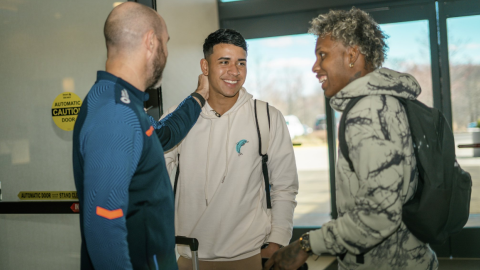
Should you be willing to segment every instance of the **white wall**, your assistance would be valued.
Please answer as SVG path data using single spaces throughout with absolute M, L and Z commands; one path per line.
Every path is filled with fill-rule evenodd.
M 198 76 L 201 72 L 200 67 L 200 61 L 203 57 L 202 47 L 205 39 L 210 33 L 216 31 L 219 27 L 217 5 L 217 0 L 157 0 L 157 10 L 164 17 L 171 38 L 168 44 L 169 55 L 163 77 L 163 104 L 165 109 L 178 104 L 188 95 L 196 89 Z
M 53 122 L 51 115 L 51 106 L 56 96 L 67 90 L 75 93 L 83 99 L 95 80 L 97 70 L 103 70 L 106 57 L 106 51 L 103 38 L 103 24 L 115 0 L 54 1 L 50 0 L 43 1 L 27 0 L 7 2 L 0 0 L 0 45 L 0 77 L 2 98 L 0 104 L 0 177 L 4 201 L 17 201 L 18 191 L 43 190 L 74 190 L 71 156 L 72 142 L 72 132 L 60 130 Z M 0 269 L 50 269 L 80 269 L 80 232 L 78 215 L 32 215 L 0 214 L 1 237 L 0 242 Z M 165 19 L 171 36 L 168 61 L 164 76 L 164 106 L 169 107 L 177 104 L 196 89 L 203 42 L 207 35 L 218 28 L 218 21 L 216 0 L 158 0 L 158 9 Z M 67 79 L 75 84 L 66 90 L 63 83 Z

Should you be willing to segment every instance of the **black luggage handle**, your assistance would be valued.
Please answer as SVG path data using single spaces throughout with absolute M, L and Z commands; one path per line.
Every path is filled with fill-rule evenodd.
M 190 238 L 183 236 L 176 236 L 175 239 L 175 243 L 178 244 L 183 245 L 187 245 L 189 246 L 191 251 L 198 251 L 199 243 L 197 239 L 195 238 Z

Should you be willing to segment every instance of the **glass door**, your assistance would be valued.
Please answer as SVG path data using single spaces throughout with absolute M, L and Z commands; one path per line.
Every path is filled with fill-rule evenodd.
M 480 15 L 469 15 L 471 16 L 451 17 L 446 19 L 448 46 L 448 52 L 452 116 L 452 127 L 455 138 L 457 159 L 462 168 L 471 174 L 473 183 L 470 210 L 471 215 L 466 227 L 476 226 L 480 226 L 480 55 L 478 52 L 480 48 L 480 36 L 474 33 L 478 32 L 478 27 L 480 24 Z
M 294 215 L 294 224 L 295 228 L 304 227 L 316 227 L 331 219 L 331 205 L 329 175 L 329 167 L 327 141 L 325 107 L 323 91 L 311 69 L 315 59 L 314 50 L 316 41 L 314 36 L 309 34 L 295 35 L 254 39 L 248 39 L 248 74 L 245 87 L 254 97 L 267 102 L 281 111 L 284 116 L 293 143 L 299 180 L 299 192 L 296 199 L 298 203 Z

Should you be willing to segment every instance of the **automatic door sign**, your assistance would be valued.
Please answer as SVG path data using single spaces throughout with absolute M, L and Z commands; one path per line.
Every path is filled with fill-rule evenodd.
M 18 197 L 21 200 L 78 200 L 77 192 L 75 191 L 23 191 L 19 192 Z
M 63 130 L 68 131 L 73 130 L 75 122 L 77 118 L 78 113 L 79 113 L 82 102 L 80 98 L 74 93 L 68 92 L 64 92 L 57 96 L 52 105 L 52 116 L 53 120 L 57 126 Z

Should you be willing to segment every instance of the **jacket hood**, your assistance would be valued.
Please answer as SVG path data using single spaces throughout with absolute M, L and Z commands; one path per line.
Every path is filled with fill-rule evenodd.
M 253 96 L 247 92 L 245 88 L 242 87 L 239 92 L 239 96 L 236 102 L 233 107 L 223 114 L 222 117 L 225 116 L 235 113 L 241 106 L 249 100 L 253 98 Z M 217 119 L 218 117 L 216 116 L 214 111 L 207 101 L 204 107 L 203 107 L 200 115 L 204 118 Z
M 380 68 L 362 77 L 357 79 L 350 83 L 330 99 L 330 104 L 336 111 L 343 111 L 351 99 L 359 96 L 372 95 L 389 95 L 414 100 L 421 92 L 420 86 L 416 79 L 411 75 L 406 73 L 402 73 L 385 68 Z

